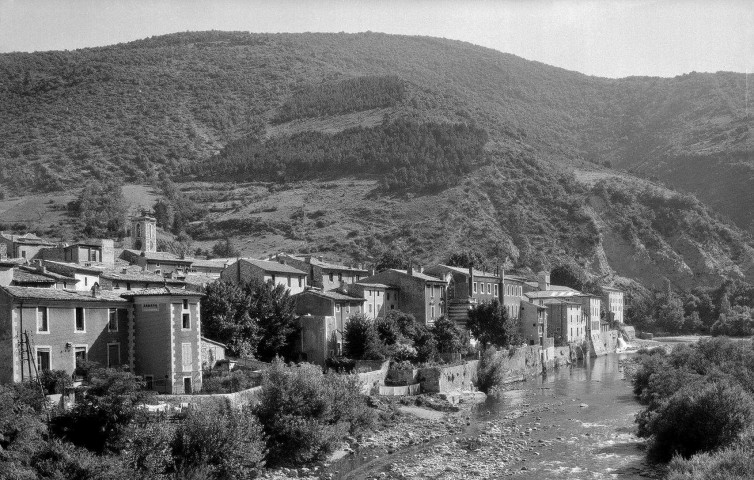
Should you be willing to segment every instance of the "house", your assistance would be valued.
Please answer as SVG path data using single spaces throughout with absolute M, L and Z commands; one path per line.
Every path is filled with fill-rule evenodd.
M 612 287 L 602 286 L 603 294 L 602 300 L 605 302 L 605 308 L 608 320 L 620 324 L 624 324 L 624 294 L 622 290 Z
M 94 287 L 90 292 L 28 287 L 7 286 L 0 289 L 0 383 L 25 381 L 35 377 L 40 370 L 56 369 L 73 374 L 79 360 L 90 360 L 111 368 L 124 368 L 144 377 L 148 387 L 164 393 L 183 393 L 201 389 L 201 377 L 199 300 L 202 295 L 182 290 L 166 288 L 128 292 L 106 291 Z
M 322 289 L 324 291 L 333 290 L 357 283 L 363 278 L 369 276 L 370 272 L 364 269 L 347 266 L 323 261 L 322 257 L 314 257 L 310 255 L 302 257 L 281 253 L 276 256 L 277 261 L 282 262 L 307 273 L 308 275 L 308 284 L 313 287 Z
M 123 290 L 138 290 L 147 289 L 155 287 L 168 286 L 174 288 L 185 288 L 186 282 L 181 280 L 168 278 L 162 276 L 158 274 L 142 270 L 138 267 L 123 267 L 119 269 L 110 269 L 101 271 L 99 278 L 99 284 L 102 289 Z
M 163 276 L 182 276 L 189 272 L 193 263 L 193 259 L 183 258 L 170 252 L 152 252 L 124 249 L 119 257 L 133 265 L 137 265 L 144 270 Z
M 28 233 L 21 235 L 17 235 L 7 234 L 0 232 L 0 258 L 22 258 L 28 260 L 34 259 L 38 255 L 41 250 L 54 247 L 54 243 L 45 240 L 32 233 Z M 5 252 L 3 256 L 2 252 Z
M 383 318 L 391 311 L 396 309 L 398 298 L 398 288 L 394 286 L 377 283 L 358 282 L 347 286 L 347 290 L 350 295 L 356 296 L 364 299 L 365 303 L 363 309 L 366 316 L 370 319 Z
M 446 284 L 445 280 L 423 273 L 422 269 L 409 266 L 408 270 L 389 269 L 363 279 L 358 283 L 391 285 L 397 289 L 397 299 L 391 300 L 396 309 L 413 314 L 417 320 L 426 324 L 433 324 L 435 320 L 446 313 L 445 308 L 446 298 L 445 290 Z
M 92 240 L 82 241 L 69 245 L 61 245 L 41 250 L 36 257 L 37 259 L 57 261 L 67 263 L 75 263 L 87 266 L 99 265 L 105 268 L 113 268 L 115 261 L 115 256 L 114 241 L 110 239 L 96 239 Z
M 545 347 L 548 339 L 547 314 L 547 307 L 524 300 L 520 302 L 520 313 L 519 322 L 521 333 L 527 344 Z
M 201 342 L 201 359 L 202 369 L 205 370 L 212 369 L 217 363 L 226 359 L 226 345 L 216 341 L 203 337 L 200 338 Z
M 472 268 L 466 268 L 437 264 L 426 269 L 425 273 L 445 280 L 447 287 L 447 310 L 449 318 L 461 326 L 465 326 L 468 319 L 468 310 L 481 303 L 488 303 L 495 299 L 502 301 L 501 295 L 503 282 L 501 275 L 482 271 Z
M 573 343 L 580 343 L 586 340 L 587 332 L 587 326 L 586 321 L 582 315 L 582 304 L 578 301 L 574 301 L 569 299 L 555 298 L 544 298 L 541 304 L 547 308 L 547 320 L 548 336 L 553 337 L 556 343 L 563 345 Z
M 237 260 L 236 258 L 216 258 L 212 259 L 193 259 L 190 269 L 190 272 L 214 277 L 215 279 L 219 278 L 223 270 Z
M 330 356 L 342 354 L 342 335 L 349 318 L 354 315 L 363 313 L 364 298 L 357 297 L 335 291 L 322 291 L 315 289 L 309 289 L 294 296 L 296 303 L 296 312 L 299 316 L 325 318 L 333 325 L 330 333 L 331 349 Z M 304 322 L 302 328 L 313 326 L 320 328 L 316 323 Z M 308 332 L 301 331 L 303 336 L 308 335 Z
M 521 314 L 521 302 L 525 301 L 524 294 L 527 290 L 526 280 L 521 277 L 512 275 L 504 274 L 502 290 L 503 305 L 511 319 L 519 319 Z
M 587 327 L 589 331 L 600 331 L 601 313 L 601 299 L 595 295 L 583 294 L 575 298 L 579 299 L 582 305 L 582 312 L 585 317 Z
M 276 262 L 252 259 L 240 259 L 224 269 L 220 277 L 222 280 L 237 284 L 252 281 L 269 282 L 286 287 L 292 295 L 303 292 L 306 288 L 307 284 L 307 274 L 304 272 L 291 266 Z
M 47 260 L 43 260 L 42 264 L 47 271 L 53 273 L 76 279 L 75 286 L 69 287 L 77 290 L 88 291 L 95 285 L 99 285 L 102 268 L 96 267 L 86 266 L 74 263 L 69 263 Z

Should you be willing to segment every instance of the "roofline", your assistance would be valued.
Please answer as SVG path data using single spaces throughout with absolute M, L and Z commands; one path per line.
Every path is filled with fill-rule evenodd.
M 315 295 L 319 297 L 334 301 L 348 301 L 352 299 L 354 301 L 363 303 L 366 302 L 366 299 L 358 297 L 349 297 L 349 299 L 336 299 L 326 295 L 325 293 L 309 289 L 311 290 L 305 290 L 292 296 L 304 295 L 302 294 L 309 293 Z M 338 293 L 341 295 L 348 296 L 348 295 Z

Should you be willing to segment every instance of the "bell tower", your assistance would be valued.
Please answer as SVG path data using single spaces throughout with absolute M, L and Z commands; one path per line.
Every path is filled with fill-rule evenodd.
M 156 252 L 157 241 L 156 230 L 156 219 L 146 215 L 131 218 L 131 243 L 133 249 L 145 252 Z

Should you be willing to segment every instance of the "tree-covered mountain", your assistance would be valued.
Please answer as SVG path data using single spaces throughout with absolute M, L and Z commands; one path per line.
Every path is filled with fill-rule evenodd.
M 419 260 L 439 259 L 451 250 L 473 248 L 494 259 L 508 258 L 531 267 L 571 258 L 597 274 L 614 272 L 658 284 L 666 277 L 680 284 L 732 275 L 752 279 L 753 256 L 749 238 L 697 200 L 634 176 L 655 179 L 693 194 L 744 229 L 751 225 L 754 199 L 750 192 L 754 160 L 744 74 L 690 74 L 670 79 L 636 77 L 614 80 L 587 76 L 458 41 L 379 34 L 253 34 L 238 32 L 177 33 L 108 47 L 59 52 L 0 54 L 0 186 L 10 194 L 77 187 L 83 178 L 121 177 L 130 182 L 154 182 L 162 171 L 178 181 L 273 182 L 264 186 L 248 184 L 239 191 L 261 193 L 239 198 L 232 209 L 224 210 L 199 191 L 192 192 L 211 212 L 202 224 L 193 224 L 189 233 L 207 241 L 226 231 L 241 238 L 265 231 L 291 242 L 290 248 L 324 248 L 338 244 L 353 258 L 373 253 L 401 237 L 412 239 L 405 248 Z M 375 189 L 316 220 L 291 209 L 291 217 L 279 218 L 286 205 L 270 216 L 263 209 L 285 189 L 311 191 L 302 181 L 329 181 L 344 177 L 374 183 Z

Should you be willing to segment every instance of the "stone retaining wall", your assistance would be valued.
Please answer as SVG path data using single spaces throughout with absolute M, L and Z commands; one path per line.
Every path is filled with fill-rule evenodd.
M 362 393 L 366 395 L 375 394 L 379 392 L 379 387 L 385 385 L 385 379 L 387 375 L 390 363 L 389 361 L 385 361 L 381 365 L 380 369 L 368 372 L 357 373 L 357 375 L 362 385 Z
M 421 368 L 418 374 L 418 379 L 421 385 L 422 392 L 431 393 L 440 393 L 458 390 L 473 390 L 477 380 L 478 360 L 472 360 L 460 365 L 445 367 L 440 366 Z
M 187 403 L 194 405 L 212 405 L 212 404 L 229 406 L 235 408 L 239 408 L 245 405 L 254 405 L 258 403 L 262 388 L 258 386 L 253 388 L 233 393 L 225 394 L 206 394 L 184 395 L 159 395 L 155 397 L 158 402 L 166 403 L 172 405 L 178 405 Z
M 421 392 L 420 384 L 417 384 L 401 386 L 379 386 L 379 395 L 384 396 L 400 396 L 413 395 L 417 395 Z
M 590 356 L 594 357 L 607 355 L 607 354 L 616 352 L 618 345 L 618 338 L 620 335 L 618 331 L 614 330 L 610 330 L 606 332 L 592 332 L 589 337 L 589 342 Z

